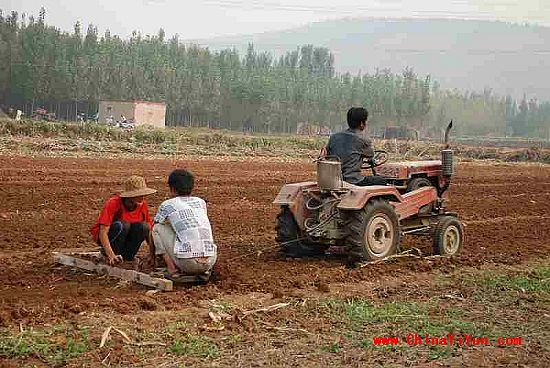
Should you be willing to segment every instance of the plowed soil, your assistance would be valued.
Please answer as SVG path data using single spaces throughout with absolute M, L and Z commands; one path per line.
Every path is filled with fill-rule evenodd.
M 219 253 L 217 268 L 219 279 L 207 286 L 179 287 L 156 301 L 165 310 L 176 310 L 194 306 L 198 300 L 213 299 L 223 295 L 239 296 L 255 292 L 284 296 L 297 294 L 301 289 L 325 283 L 353 283 L 360 280 L 375 280 L 400 275 L 412 282 L 435 269 L 483 268 L 500 264 L 518 264 L 529 260 L 548 256 L 550 252 L 550 170 L 549 166 L 467 163 L 458 164 L 456 179 L 447 195 L 450 210 L 458 213 L 465 225 L 466 243 L 461 255 L 452 259 L 436 260 L 427 264 L 412 260 L 352 270 L 346 268 L 342 259 L 333 256 L 322 259 L 290 260 L 279 257 L 275 240 L 274 221 L 279 209 L 271 203 L 283 183 L 310 180 L 315 176 L 313 164 L 307 163 L 278 163 L 257 161 L 196 161 L 47 158 L 0 156 L 0 281 L 0 325 L 53 323 L 79 313 L 117 313 L 129 315 L 149 307 L 143 300 L 144 287 L 138 285 L 115 288 L 117 280 L 87 274 L 54 264 L 50 252 L 60 249 L 77 248 L 97 249 L 90 238 L 88 230 L 93 224 L 105 200 L 119 188 L 124 177 L 133 174 L 145 176 L 149 185 L 159 191 L 149 199 L 152 215 L 160 202 L 168 197 L 167 176 L 173 168 L 189 168 L 196 176 L 196 195 L 206 199 Z M 416 246 L 428 255 L 431 251 L 430 240 L 410 239 L 404 242 L 405 247 Z

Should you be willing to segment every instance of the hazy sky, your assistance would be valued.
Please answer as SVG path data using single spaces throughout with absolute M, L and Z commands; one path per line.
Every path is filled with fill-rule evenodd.
M 284 29 L 312 22 L 345 17 L 412 17 L 417 18 L 436 17 L 492 20 L 496 19 L 515 22 L 531 22 L 550 26 L 550 0 L 348 0 L 204 0 L 200 1 L 184 0 L 0 0 L 0 7 L 4 12 L 15 11 L 37 15 L 41 6 L 45 7 L 47 12 L 47 23 L 70 31 L 78 19 L 83 25 L 84 30 L 90 22 L 96 25 L 102 34 L 107 28 L 114 34 L 128 36 L 135 29 L 144 34 L 156 33 L 161 26 L 168 35 L 179 34 L 181 39 L 194 39 L 225 35 L 253 33 Z

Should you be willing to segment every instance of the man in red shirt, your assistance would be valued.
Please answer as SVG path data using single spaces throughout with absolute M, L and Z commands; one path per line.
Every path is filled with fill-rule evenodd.
M 110 265 L 126 261 L 132 261 L 144 240 L 148 243 L 150 259 L 154 260 L 155 249 L 151 237 L 152 224 L 149 215 L 148 207 L 145 197 L 157 191 L 147 187 L 144 178 L 139 176 L 132 176 L 125 181 L 125 190 L 107 200 L 96 224 L 92 227 L 91 232 L 94 241 L 102 247 L 102 251 Z

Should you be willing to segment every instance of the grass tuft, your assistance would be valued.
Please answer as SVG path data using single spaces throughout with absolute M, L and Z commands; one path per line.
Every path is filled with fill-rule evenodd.
M 535 268 L 532 272 L 512 277 L 500 275 L 489 275 L 483 278 L 481 282 L 483 286 L 490 289 L 507 290 L 518 290 L 537 293 L 550 293 L 550 267 L 545 266 L 543 267 Z
M 74 358 L 90 350 L 89 335 L 88 330 L 84 328 L 77 331 L 71 331 L 67 328 L 63 326 L 58 326 L 50 329 L 40 330 L 32 329 L 17 333 L 7 330 L 0 331 L 0 357 L 15 358 L 35 357 L 49 364 L 56 365 L 64 365 L 69 359 Z M 65 332 L 61 335 L 58 334 L 63 331 Z
M 210 339 L 204 337 L 187 334 L 180 339 L 175 340 L 172 344 L 168 349 L 169 352 L 173 354 L 180 355 L 192 356 L 204 358 L 214 358 L 219 356 L 219 352 L 217 346 L 210 341 Z

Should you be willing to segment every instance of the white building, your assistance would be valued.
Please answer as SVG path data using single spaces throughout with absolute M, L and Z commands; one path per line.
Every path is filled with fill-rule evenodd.
M 156 127 L 165 127 L 166 105 L 165 103 L 161 103 L 142 101 L 100 101 L 99 106 L 99 114 L 98 118 L 100 123 L 107 123 L 111 119 L 114 121 L 120 121 L 122 116 L 129 120 L 133 120 L 136 126 L 143 125 L 150 125 Z

